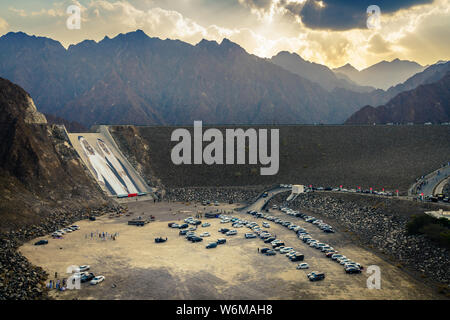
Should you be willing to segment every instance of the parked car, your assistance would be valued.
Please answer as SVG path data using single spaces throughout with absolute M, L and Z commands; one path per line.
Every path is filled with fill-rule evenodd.
M 354 274 L 361 273 L 361 270 L 355 266 L 350 266 L 345 268 L 345 272 L 349 274 Z
M 195 236 L 193 236 L 190 241 L 194 243 L 196 242 L 200 242 L 203 241 L 203 238 Z
M 308 263 L 301 263 L 295 268 L 298 269 L 309 269 L 309 267 Z
M 206 249 L 215 248 L 216 248 L 218 244 L 216 243 L 218 242 L 213 242 L 209 243 L 206 247 Z
M 83 265 L 79 266 L 79 271 L 82 272 L 88 271 L 90 268 L 90 266 L 88 265 Z
M 273 250 L 267 250 L 264 254 L 267 256 L 271 256 L 276 255 L 276 252 Z
M 304 255 L 299 253 L 295 253 L 295 254 L 289 257 L 289 259 L 293 262 L 299 261 L 303 261 L 304 259 Z
M 90 281 L 95 278 L 95 275 L 92 273 L 87 273 L 87 272 L 83 274 L 80 279 L 81 283 L 84 283 Z
M 99 276 L 97 276 L 93 278 L 90 282 L 91 285 L 97 285 L 99 283 L 103 282 L 105 279 L 105 277 L 101 275 Z
M 36 242 L 35 241 L 34 245 L 44 245 L 48 244 L 48 240 L 40 240 Z
M 259 250 L 261 251 L 260 252 L 263 254 L 268 251 L 272 249 L 268 248 L 263 248 Z
M 206 222 L 202 224 L 202 227 L 209 227 L 210 225 L 211 224 Z
M 229 236 L 236 235 L 237 233 L 237 231 L 235 230 L 231 230 L 225 233 L 228 237 Z
M 282 253 L 287 253 L 294 250 L 292 247 L 285 247 L 279 250 L 281 254 Z
M 188 230 L 180 230 L 179 233 L 179 235 L 186 235 L 188 232 Z
M 325 278 L 325 274 L 321 272 L 315 271 L 312 272 L 307 275 L 307 276 L 310 281 L 319 281 L 324 279 Z
M 275 240 L 277 239 L 274 237 L 268 237 L 270 238 L 266 238 L 264 241 L 264 243 L 270 243 Z
M 255 238 L 256 238 L 256 235 L 252 233 L 246 233 L 245 236 L 246 239 Z
M 221 238 L 217 240 L 217 244 L 225 244 L 226 243 L 226 239 L 222 238 Z
M 222 228 L 218 230 L 220 232 L 224 234 L 230 230 L 227 228 Z
M 200 237 L 209 237 L 210 235 L 210 233 L 208 232 L 204 232 L 200 234 Z
M 162 243 L 167 241 L 167 236 L 165 239 L 161 237 L 156 238 L 154 239 L 155 241 L 155 243 Z

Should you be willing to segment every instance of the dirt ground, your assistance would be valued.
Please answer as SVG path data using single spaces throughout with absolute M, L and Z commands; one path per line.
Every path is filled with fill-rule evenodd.
M 49 240 L 49 244 L 44 246 L 33 246 L 34 240 L 26 243 L 18 250 L 34 264 L 43 267 L 50 275 L 51 280 L 58 271 L 58 278 L 67 277 L 66 270 L 68 266 L 88 264 L 96 275 L 104 275 L 107 279 L 99 285 L 81 284 L 81 290 L 51 291 L 50 295 L 57 299 L 442 299 L 434 290 L 411 277 L 395 266 L 383 260 L 369 251 L 354 244 L 344 232 L 325 234 L 315 226 L 294 217 L 288 216 L 277 210 L 271 210 L 271 214 L 276 215 L 305 227 L 315 239 L 328 243 L 345 255 L 365 266 L 376 265 L 381 268 L 381 289 L 368 289 L 366 283 L 368 277 L 366 273 L 351 275 L 345 273 L 342 266 L 326 257 L 316 249 L 311 248 L 298 239 L 293 231 L 272 222 L 268 230 L 291 247 L 305 255 L 305 260 L 310 266 L 310 270 L 296 270 L 297 263 L 292 262 L 283 255 L 267 256 L 258 253 L 258 249 L 267 246 L 258 238 L 245 240 L 244 235 L 250 229 L 238 228 L 238 235 L 227 237 L 217 231 L 222 227 L 230 227 L 230 224 L 221 224 L 219 219 L 201 219 L 212 224 L 208 228 L 199 227 L 197 233 L 208 231 L 211 235 L 199 243 L 191 243 L 178 234 L 179 229 L 170 229 L 166 223 L 180 221 L 189 216 L 195 216 L 198 210 L 231 212 L 235 216 L 260 223 L 267 220 L 257 219 L 247 214 L 234 211 L 239 205 L 226 205 L 204 207 L 199 204 L 191 204 L 144 201 L 127 204 L 132 216 L 113 217 L 106 215 L 94 221 L 83 220 L 77 223 L 81 229 L 65 235 L 64 239 L 40 238 Z M 140 216 L 146 217 L 151 214 L 156 217 L 156 221 L 140 227 L 126 225 L 130 218 Z M 314 270 L 325 272 L 326 280 L 311 283 L 305 275 Z M 95 237 L 91 240 L 91 232 L 119 233 L 116 240 L 101 240 Z M 227 238 L 227 243 L 214 249 L 205 249 L 206 244 L 223 237 Z M 168 241 L 160 244 L 154 243 L 154 237 L 168 237 Z

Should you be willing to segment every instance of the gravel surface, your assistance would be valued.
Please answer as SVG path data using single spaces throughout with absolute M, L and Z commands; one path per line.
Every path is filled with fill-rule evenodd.
M 166 189 L 166 199 L 173 201 L 186 202 L 197 201 L 195 202 L 209 201 L 213 202 L 216 201 L 224 203 L 229 203 L 231 200 L 233 203 L 244 202 L 252 202 L 261 192 L 262 188 L 239 187 L 229 188 L 221 187 L 223 188 L 206 188 L 172 188 Z
M 22 243 L 38 237 L 46 235 L 64 227 L 69 226 L 75 222 L 90 216 L 99 216 L 116 209 L 121 209 L 110 206 L 106 206 L 98 209 L 93 209 L 89 212 L 85 210 L 75 210 L 69 213 L 54 213 L 43 219 L 39 225 L 33 225 L 27 226 L 22 229 L 0 233 L 0 300 L 16 300 L 47 299 L 48 297 L 44 282 L 47 279 L 48 275 L 42 268 L 34 266 L 23 256 L 16 250 Z
M 377 202 L 374 206 L 374 200 L 366 197 L 355 197 L 351 200 L 318 193 L 306 194 L 298 197 L 288 206 L 293 209 L 312 211 L 332 219 L 352 233 L 356 234 L 362 243 L 394 258 L 403 264 L 420 273 L 422 277 L 426 277 L 445 286 L 449 289 L 450 279 L 449 269 L 450 263 L 450 255 L 448 250 L 440 247 L 429 239 L 423 236 L 411 236 L 406 234 L 406 225 L 409 219 L 408 214 L 402 213 L 396 214 L 395 211 L 401 209 L 391 210 L 390 205 L 400 206 L 396 201 Z M 280 204 L 284 201 L 286 196 L 281 194 L 272 199 L 272 203 Z M 410 206 L 413 202 L 405 201 L 404 206 Z

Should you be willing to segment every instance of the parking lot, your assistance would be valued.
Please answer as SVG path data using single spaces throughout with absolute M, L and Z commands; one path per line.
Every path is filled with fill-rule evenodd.
M 106 215 L 94 221 L 84 220 L 76 223 L 81 230 L 64 235 L 63 239 L 53 239 L 49 236 L 33 240 L 21 247 L 20 251 L 34 264 L 43 267 L 53 279 L 55 272 L 62 276 L 70 265 L 90 265 L 92 273 L 105 276 L 106 280 L 98 285 L 82 284 L 81 290 L 51 291 L 51 296 L 60 299 L 279 299 L 441 299 L 439 295 L 423 284 L 415 280 L 396 267 L 384 261 L 369 251 L 355 245 L 345 233 L 337 229 L 335 233 L 326 233 L 301 219 L 287 215 L 278 210 L 270 210 L 270 214 L 304 227 L 313 238 L 329 244 L 341 253 L 365 266 L 376 265 L 381 268 L 381 289 L 368 289 L 366 285 L 367 275 L 364 270 L 362 274 L 346 274 L 342 265 L 329 259 L 321 252 L 303 243 L 293 231 L 273 222 L 254 217 L 244 212 L 231 211 L 239 205 L 222 204 L 205 208 L 200 204 L 137 202 L 128 204 L 131 216 L 111 217 Z M 244 234 L 252 231 L 246 227 L 236 228 L 238 234 L 227 236 L 217 231 L 222 227 L 233 229 L 230 223 L 220 223 L 220 219 L 199 218 L 202 222 L 206 221 L 212 225 L 204 228 L 199 225 L 196 233 L 209 232 L 211 237 L 204 237 L 202 242 L 193 243 L 178 234 L 180 229 L 167 227 L 169 222 L 183 223 L 184 218 L 197 215 L 198 209 L 202 212 L 221 211 L 230 216 L 256 222 L 261 226 L 264 220 L 270 225 L 267 231 L 284 241 L 286 245 L 303 254 L 310 268 L 305 270 L 296 270 L 297 262 L 292 262 L 283 254 L 268 256 L 258 253 L 258 249 L 269 246 L 259 238 L 245 239 Z M 155 221 L 140 227 L 127 225 L 127 220 L 137 216 L 145 218 L 151 215 L 155 216 Z M 117 240 L 105 241 L 90 238 L 86 235 L 97 231 L 118 234 Z M 310 282 L 306 275 L 312 271 L 325 272 L 326 277 L 323 281 Z M 206 250 L 205 245 L 219 238 L 226 238 L 228 243 Z M 33 243 L 42 238 L 50 241 L 47 245 L 34 247 Z M 154 243 L 157 237 L 169 238 L 165 243 Z

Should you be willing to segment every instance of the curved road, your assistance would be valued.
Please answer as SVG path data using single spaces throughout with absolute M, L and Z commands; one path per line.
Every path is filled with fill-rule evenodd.
M 293 189 L 289 188 L 284 188 L 278 187 L 267 191 L 268 195 L 267 197 L 260 197 L 252 204 L 242 209 L 243 210 L 250 210 L 261 211 L 265 204 L 267 202 L 273 197 L 278 194 L 284 192 L 289 192 Z
M 419 182 L 425 182 L 425 184 L 417 188 L 417 195 L 422 193 L 426 196 L 431 196 L 442 192 L 442 189 L 445 184 L 446 183 L 442 182 L 450 177 L 450 166 L 445 166 L 426 176 Z

